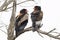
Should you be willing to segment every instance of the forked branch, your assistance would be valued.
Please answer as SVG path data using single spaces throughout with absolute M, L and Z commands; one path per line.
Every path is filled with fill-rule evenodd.
M 55 39 L 60 39 L 59 35 L 60 37 L 60 34 L 57 35 L 57 36 L 50 34 L 53 30 L 55 30 L 55 27 L 54 29 L 50 31 L 48 32 L 43 31 L 41 30 L 37 30 L 38 33 L 43 34 Z M 18 35 L 20 35 L 24 33 L 25 32 L 31 31 L 32 29 L 32 27 L 28 27 L 30 28 L 27 28 L 24 30 L 18 33 Z M 16 36 L 15 38 L 17 38 Z M 40 36 L 41 36 L 41 35 L 40 34 Z

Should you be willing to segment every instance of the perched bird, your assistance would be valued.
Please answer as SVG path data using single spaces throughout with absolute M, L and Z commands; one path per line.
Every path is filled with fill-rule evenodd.
M 43 17 L 43 12 L 41 11 L 41 7 L 40 6 L 36 6 L 35 5 L 34 10 L 31 14 L 32 25 L 33 31 L 35 31 L 41 27 L 40 24 Z
M 20 35 L 18 33 L 24 30 L 24 29 L 28 22 L 28 18 L 27 9 L 22 9 L 19 14 L 16 18 L 15 26 L 16 36 Z

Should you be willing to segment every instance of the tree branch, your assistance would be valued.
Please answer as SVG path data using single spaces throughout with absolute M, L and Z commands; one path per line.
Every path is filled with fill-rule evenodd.
M 14 23 L 15 25 L 15 20 L 16 8 L 16 0 L 14 0 L 13 3 L 12 15 L 11 16 L 9 27 L 7 31 L 8 33 L 8 40 L 15 40 L 14 37 L 14 25 L 15 27 Z
M 25 32 L 31 31 L 32 29 L 32 27 L 28 27 L 30 28 L 27 28 L 17 34 L 19 35 L 23 34 Z M 19 36 L 16 37 L 15 35 L 14 39 L 18 37 Z
M 41 33 L 39 34 L 43 34 L 46 35 L 55 39 L 60 39 L 60 37 L 56 37 L 56 36 L 49 33 L 41 30 L 37 30 L 38 34 Z M 30 28 L 27 28 L 24 30 L 18 33 L 18 35 L 20 35 L 24 33 L 25 32 L 31 31 L 32 29 L 32 27 L 28 27 Z M 19 36 L 15 37 L 17 36 L 14 37 L 17 38 Z M 40 36 L 41 36 L 42 35 L 40 35 Z
M 13 0 L 9 0 L 7 3 L 7 0 L 5 0 L 5 1 L 0 8 L 0 12 L 5 10 L 6 9 L 6 5 L 7 7 L 12 1 L 13 3 Z
M 48 34 L 54 31 L 55 30 L 57 29 L 55 28 L 51 30 L 46 34 Z
M 24 3 L 25 2 L 32 1 L 34 0 L 27 0 L 29 1 L 24 1 L 20 3 L 16 4 L 17 5 Z M 0 9 L 0 12 L 5 11 L 5 9 Z M 13 7 L 13 6 L 6 8 L 7 10 Z
M 38 30 L 39 33 L 43 34 L 56 39 L 60 39 L 60 37 L 57 37 L 51 34 L 47 34 L 49 33 L 41 30 Z
M 6 32 L 0 29 L 0 30 L 6 34 L 8 34 Z

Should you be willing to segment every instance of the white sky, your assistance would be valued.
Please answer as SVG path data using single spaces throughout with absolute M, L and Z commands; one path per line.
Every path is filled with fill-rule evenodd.
M 37 3 L 39 4 L 36 4 L 33 2 L 28 2 L 21 4 L 17 6 L 16 15 L 18 14 L 20 10 L 24 8 L 28 9 L 29 17 L 29 22 L 26 27 L 26 29 L 29 25 L 30 27 L 32 23 L 31 24 L 30 14 L 33 10 L 33 7 L 36 5 L 37 5 L 41 6 L 43 13 L 44 13 L 42 22 L 43 24 L 42 28 L 41 29 L 41 30 L 49 32 L 48 31 L 54 28 L 56 28 L 56 31 L 60 33 L 59 29 L 60 30 L 59 26 L 60 28 L 60 17 L 59 19 L 60 15 L 60 0 L 35 0 L 36 2 Z M 43 34 L 44 38 L 42 38 L 37 34 L 39 33 L 35 32 L 29 31 L 31 32 L 27 32 L 19 36 L 16 40 L 50 40 L 50 38 L 50 37 L 44 35 Z M 9 11 L 7 12 L 0 12 L 0 19 L 0 23 L 2 23 L 1 21 L 4 21 L 2 22 L 8 25 L 9 23 L 9 22 L 11 15 L 12 10 L 11 9 L 6 11 Z M 0 40 L 7 40 L 7 35 L 3 32 L 0 30 Z M 5 31 L 6 31 L 5 27 L 1 27 L 3 28 L 0 28 L 1 29 Z M 58 40 L 56 39 L 55 39 L 51 38 L 51 40 Z M 12 5 L 11 3 L 10 6 Z M 21 7 L 24 6 L 26 7 Z M 19 0 L 18 2 L 20 2 Z M 0 1 L 1 1 L 2 0 L 0 0 Z M 27 8 L 27 6 L 28 6 L 28 7 Z M 30 7 L 29 8 L 29 6 L 30 6 Z M 2 24 L 0 24 L 0 25 L 1 25 Z

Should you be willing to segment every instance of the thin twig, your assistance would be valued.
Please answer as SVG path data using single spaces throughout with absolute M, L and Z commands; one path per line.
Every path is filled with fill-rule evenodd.
M 57 29 L 55 28 L 51 30 L 46 34 L 48 34 L 54 31 L 55 30 Z
M 37 33 L 43 38 L 44 38 L 38 31 L 37 29 Z
M 55 39 L 60 39 L 60 37 L 55 37 L 57 36 L 50 34 L 46 34 L 49 33 L 41 30 L 38 30 L 38 34 L 39 33 L 46 35 Z M 30 28 L 27 28 L 19 33 L 19 35 L 20 35 L 25 32 L 33 30 L 32 29 L 32 27 L 28 27 Z M 16 36 L 15 38 L 17 38 Z
M 6 34 L 8 34 L 6 32 L 0 29 L 0 30 Z
M 1 7 L 0 8 L 0 12 L 5 10 L 6 8 L 4 10 L 4 7 L 8 6 L 12 1 L 13 3 L 13 0 L 9 0 L 7 3 L 6 0 L 5 1 Z
M 29 2 L 28 1 L 24 1 L 22 2 L 15 5 L 17 5 L 21 4 L 25 2 Z M 13 7 L 13 6 L 6 8 L 7 10 Z M 0 11 L 1 12 L 6 10 L 4 10 Z

